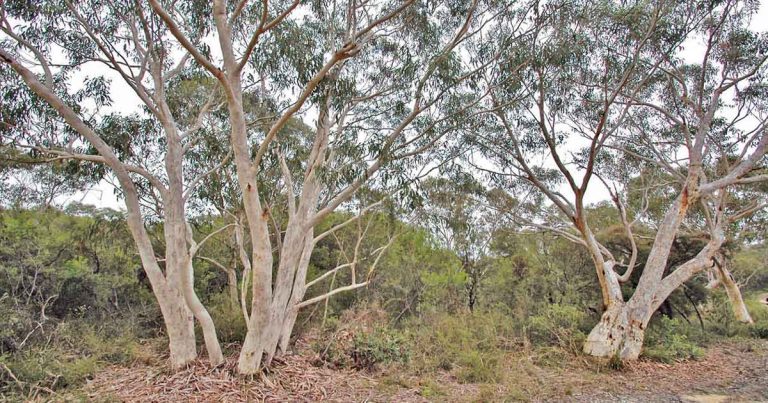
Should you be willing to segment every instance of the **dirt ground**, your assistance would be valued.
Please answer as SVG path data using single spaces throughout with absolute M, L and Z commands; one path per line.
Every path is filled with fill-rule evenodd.
M 235 361 L 230 361 L 223 367 L 212 369 L 200 364 L 174 374 L 157 365 L 139 364 L 129 367 L 113 367 L 101 372 L 79 392 L 79 397 L 94 401 L 159 402 L 235 402 L 256 401 L 279 402 L 289 401 L 380 402 L 480 402 L 525 401 L 548 402 L 739 402 L 768 401 L 768 341 L 744 341 L 719 344 L 709 348 L 705 356 L 699 360 L 665 364 L 643 360 L 626 366 L 620 370 L 610 369 L 607 362 L 565 353 L 510 353 L 506 361 L 506 372 L 498 384 L 461 384 L 449 372 L 425 376 L 407 375 L 401 368 L 391 367 L 376 373 L 325 368 L 314 366 L 310 354 L 288 356 L 274 367 L 271 373 L 257 379 L 247 379 L 234 375 Z M 58 400 L 69 400 L 63 395 Z
M 768 402 L 768 344 L 764 341 L 754 345 L 734 342 L 710 348 L 703 359 L 666 365 L 652 362 L 642 361 L 631 366 L 627 370 L 599 376 L 593 388 L 582 389 L 581 393 L 575 393 L 571 398 L 562 400 L 585 402 L 615 401 L 630 402 L 743 402 Z

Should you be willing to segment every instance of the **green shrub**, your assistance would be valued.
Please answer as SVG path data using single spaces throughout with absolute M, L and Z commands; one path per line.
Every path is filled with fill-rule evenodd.
M 403 363 L 408 361 L 410 357 L 410 349 L 405 340 L 393 330 L 381 326 L 372 330 L 366 329 L 356 329 L 352 331 L 344 330 L 332 332 L 325 332 L 311 343 L 311 347 L 317 355 L 319 364 L 336 368 L 352 368 L 360 370 L 375 370 L 378 365 L 397 362 Z
M 669 318 L 664 316 L 653 322 L 646 333 L 645 343 L 645 347 L 642 353 L 643 356 L 654 360 L 668 363 L 676 361 L 691 359 L 697 359 L 703 356 L 704 352 L 702 347 L 708 340 L 706 334 L 697 326 L 676 318 Z
M 501 362 L 506 348 L 511 345 L 510 341 L 517 338 L 509 318 L 498 313 L 485 313 L 477 312 L 473 314 L 459 314 L 455 315 L 439 314 L 411 323 L 411 336 L 414 347 L 413 368 L 418 371 L 425 372 L 440 370 L 453 370 L 460 382 L 497 382 L 502 374 Z
M 327 333 L 322 337 L 311 342 L 311 349 L 317 354 L 317 358 L 315 364 L 319 366 L 328 366 L 334 368 L 352 367 L 351 357 L 348 356 L 347 353 L 334 338 L 334 335 Z
M 573 351 L 580 351 L 581 346 L 586 337 L 582 329 L 587 316 L 580 310 L 573 306 L 554 304 L 546 306 L 540 314 L 530 317 L 527 321 L 527 335 L 530 341 L 537 344 L 555 345 Z
M 214 322 L 220 342 L 225 343 L 241 342 L 244 338 L 247 331 L 247 326 L 240 306 L 233 303 L 226 292 L 222 292 L 212 296 L 211 301 L 208 307 L 209 312 Z
M 757 338 L 768 339 L 768 323 L 764 322 L 754 323 L 750 329 L 751 336 Z
M 744 295 L 745 303 L 755 324 L 747 325 L 749 335 L 755 338 L 768 339 L 768 306 L 759 301 L 758 300 L 756 295 Z
M 408 346 L 405 339 L 394 329 L 387 327 L 387 313 L 375 304 L 371 306 L 361 305 L 343 312 L 341 318 L 329 317 L 322 327 L 318 326 L 313 330 L 306 333 L 303 338 L 310 341 L 311 348 L 317 355 L 316 364 L 338 368 L 374 369 L 378 364 L 407 361 L 410 355 Z
M 306 332 L 302 337 L 310 341 L 310 345 L 317 355 L 317 364 L 339 368 L 349 368 L 373 370 L 380 364 L 408 361 L 410 354 L 409 347 L 399 331 L 387 326 L 388 317 L 386 312 L 375 303 L 371 305 L 361 304 L 352 309 L 346 310 L 341 313 L 341 317 L 328 317 L 321 326 L 317 326 L 314 330 Z
M 731 337 L 739 335 L 745 335 L 749 331 L 737 321 L 733 314 L 730 303 L 724 292 L 713 292 L 710 297 L 706 306 L 705 318 L 707 323 L 707 329 L 718 336 Z
M 356 334 L 353 340 L 353 345 L 350 355 L 353 362 L 353 366 L 357 369 L 373 370 L 379 364 L 395 362 L 407 362 L 410 355 L 409 350 L 401 337 L 391 330 L 384 328 L 378 328 L 372 332 Z
M 92 377 L 106 363 L 127 364 L 138 359 L 147 360 L 151 355 L 140 346 L 129 322 L 118 322 L 98 327 L 81 319 L 71 319 L 50 329 L 49 342 L 25 347 L 21 350 L 0 356 L 0 363 L 6 367 L 0 377 L 0 391 L 7 393 L 27 393 L 34 388 L 45 388 L 55 391 L 67 387 L 80 385 Z M 12 372 L 19 381 L 14 380 L 8 371 Z
M 95 282 L 86 276 L 79 277 L 70 277 L 63 281 L 58 296 L 54 301 L 50 310 L 52 315 L 58 318 L 63 318 L 69 315 L 82 317 L 86 314 L 94 311 L 98 305 Z
M 643 351 L 643 356 L 654 360 L 667 363 L 684 360 L 701 358 L 704 354 L 704 350 L 693 342 L 689 341 L 686 335 L 673 334 L 668 336 L 665 343 L 649 346 Z
M 645 337 L 645 342 L 647 345 L 658 344 L 663 344 L 669 336 L 675 334 L 684 336 L 691 342 L 700 346 L 704 346 L 712 341 L 712 335 L 707 331 L 702 329 L 699 323 L 686 321 L 680 317 L 672 318 L 665 316 L 659 316 L 652 319 L 646 332 Z
M 26 392 L 29 388 L 40 387 L 57 390 L 67 387 L 80 385 L 87 379 L 92 377 L 98 368 L 98 363 L 95 357 L 84 357 L 74 356 L 53 348 L 38 348 L 29 350 L 13 356 L 0 356 L 0 363 L 13 373 L 20 383 L 16 383 L 6 371 L 1 378 L 4 384 L 0 390 L 14 390 L 18 392 Z
M 36 336 L 35 332 L 31 332 L 37 325 L 35 315 L 29 310 L 23 309 L 19 309 L 14 303 L 7 293 L 0 297 L 0 354 L 9 354 L 14 352 L 28 335 Z M 35 340 L 27 340 L 28 343 Z
M 743 294 L 744 302 L 754 322 L 753 324 L 748 324 L 737 321 L 733 313 L 730 302 L 724 292 L 717 292 L 712 294 L 707 305 L 706 319 L 707 329 L 713 334 L 717 336 L 728 337 L 757 338 L 768 338 L 768 310 L 765 305 L 758 301 L 756 295 Z
M 71 320 L 60 324 L 56 329 L 56 341 L 59 348 L 84 357 L 92 357 L 101 362 L 120 364 L 128 364 L 141 356 L 143 350 L 138 341 L 130 324 L 125 322 L 119 322 L 106 326 L 98 327 L 81 320 Z

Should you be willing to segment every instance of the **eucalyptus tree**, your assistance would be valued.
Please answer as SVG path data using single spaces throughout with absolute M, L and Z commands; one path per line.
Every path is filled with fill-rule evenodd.
M 765 90 L 768 55 L 768 38 L 747 28 L 758 4 L 751 2 L 728 1 L 717 5 L 697 8 L 702 22 L 693 26 L 693 38 L 702 38 L 705 44 L 702 54 L 690 61 L 679 55 L 668 55 L 660 65 L 661 77 L 641 93 L 620 92 L 622 103 L 632 106 L 627 132 L 611 145 L 624 154 L 661 168 L 674 177 L 679 191 L 657 227 L 657 233 L 638 285 L 631 299 L 613 315 L 609 311 L 589 336 L 585 350 L 598 355 L 607 355 L 618 349 L 622 357 L 635 357 L 639 354 L 644 329 L 653 313 L 669 294 L 697 273 L 715 268 L 726 288 L 739 320 L 751 322 L 738 290 L 726 268 L 723 250 L 729 230 L 741 220 L 764 208 L 766 204 L 757 202 L 746 206 L 734 203 L 734 194 L 767 179 L 763 173 L 768 142 L 768 113 Z M 685 218 L 696 205 L 700 207 L 710 240 L 694 258 L 680 265 L 665 277 L 664 272 L 671 245 Z M 627 340 L 614 341 L 617 326 L 621 326 Z
M 245 217 L 242 199 L 237 179 L 236 167 L 230 156 L 229 140 L 227 136 L 222 137 L 217 130 L 204 131 L 201 141 L 206 144 L 199 152 L 190 155 L 198 165 L 204 165 L 205 161 L 224 161 L 221 167 L 207 175 L 204 186 L 197 187 L 190 199 L 191 206 L 200 216 L 194 220 L 198 225 L 209 224 L 207 232 L 219 232 L 211 241 L 219 241 L 218 247 L 204 247 L 196 257 L 218 268 L 227 274 L 231 299 L 243 308 L 247 323 L 248 310 L 245 304 L 248 294 L 248 281 L 242 282 L 238 291 L 238 272 L 246 269 L 241 258 L 241 247 L 250 241 L 247 233 L 243 231 Z M 287 220 L 287 212 L 281 206 L 288 204 L 286 185 L 281 179 L 287 170 L 292 176 L 300 175 L 303 170 L 303 164 L 310 151 L 313 129 L 300 119 L 292 116 L 280 131 L 281 148 L 291 152 L 270 153 L 264 156 L 260 169 L 263 203 L 269 211 L 270 225 L 273 231 L 270 235 L 271 242 L 280 249 L 282 229 Z M 265 127 L 275 114 L 274 99 L 260 89 L 249 89 L 243 92 L 246 117 L 249 127 Z M 229 117 L 226 111 L 214 114 L 216 121 L 212 126 L 226 127 Z M 222 250 L 226 252 L 226 256 L 221 255 Z
M 473 311 L 478 301 L 481 285 L 493 263 L 489 262 L 492 242 L 500 225 L 504 221 L 499 219 L 497 210 L 487 207 L 487 191 L 482 184 L 467 173 L 462 172 L 446 178 L 428 178 L 423 184 L 425 199 L 417 220 L 433 234 L 443 247 L 454 252 L 461 262 L 461 268 L 466 277 L 466 307 Z
M 187 4 L 149 0 L 156 14 L 160 16 L 183 50 L 220 83 L 229 111 L 230 140 L 247 224 L 249 247 L 243 243 L 242 261 L 248 272 L 252 295 L 247 334 L 239 359 L 239 371 L 249 374 L 257 372 L 263 359 L 268 363 L 288 346 L 289 338 L 306 289 L 306 271 L 311 252 L 320 235 L 314 236 L 313 226 L 352 197 L 361 186 L 376 182 L 380 186 L 407 182 L 403 174 L 424 161 L 418 157 L 447 140 L 446 133 L 465 122 L 481 97 L 468 87 L 487 64 L 477 64 L 471 56 L 470 40 L 489 28 L 496 15 L 512 6 L 476 1 L 420 2 L 413 0 L 365 2 L 347 1 L 315 1 L 305 5 L 299 1 L 257 2 L 216 0 L 209 9 L 202 6 L 190 18 Z M 266 157 L 274 154 L 279 161 L 294 151 L 282 143 L 278 134 L 291 117 L 311 113 L 317 118 L 303 172 L 295 178 L 287 168 L 281 180 L 287 196 L 285 229 L 280 229 L 278 251 L 273 254 L 270 220 L 271 210 L 264 205 L 262 166 Z M 257 84 L 277 100 L 274 116 L 265 127 L 248 126 L 242 94 L 243 89 Z M 206 33 L 216 38 L 215 51 L 209 51 Z M 363 282 L 346 286 L 350 290 L 364 286 Z
M 185 94 L 182 100 L 170 93 L 182 91 L 188 57 L 173 60 L 165 27 L 149 8 L 137 2 L 80 2 L 76 4 L 67 1 L 27 2 L 5 1 L 0 6 L 0 22 L 3 35 L 0 56 L 3 68 L 4 95 L 9 102 L 3 104 L 3 134 L 14 147 L 30 149 L 52 161 L 74 162 L 81 169 L 103 177 L 109 171 L 120 188 L 127 211 L 127 222 L 163 315 L 169 340 L 170 360 L 174 367 L 179 367 L 197 358 L 193 318 L 201 324 L 210 361 L 216 365 L 224 361 L 211 317 L 200 302 L 193 288 L 192 258 L 201 246 L 191 238 L 187 220 L 186 205 L 189 194 L 222 163 L 203 165 L 188 162 L 184 157 L 199 146 L 200 129 L 217 104 L 216 87 L 197 86 L 199 91 Z M 147 219 L 163 222 L 165 256 L 159 256 L 144 225 Z M 141 107 L 136 113 L 126 113 L 121 109 L 132 101 Z M 111 77 L 124 84 L 116 104 L 112 97 L 121 89 L 113 87 Z
M 765 39 L 746 28 L 756 4 L 731 1 L 719 3 L 680 2 L 594 3 L 552 2 L 537 11 L 537 18 L 548 23 L 540 25 L 531 39 L 532 47 L 511 52 L 487 81 L 507 84 L 492 93 L 493 106 L 497 108 L 487 132 L 479 134 L 476 140 L 496 166 L 491 175 L 505 186 L 532 190 L 558 208 L 555 216 L 522 216 L 527 225 L 553 231 L 587 249 L 594 264 L 605 308 L 601 319 L 587 338 L 584 349 L 587 354 L 635 359 L 639 356 L 647 323 L 669 294 L 694 275 L 713 266 L 724 242 L 727 225 L 760 207 L 740 212 L 728 211 L 725 205 L 731 187 L 764 179 L 751 172 L 763 162 L 768 140 L 765 111 Z M 644 224 L 655 228 L 656 235 L 639 280 L 629 299 L 625 300 L 621 285 L 629 281 L 637 262 L 637 247 L 632 229 L 635 222 L 643 218 L 643 207 L 629 212 L 622 190 L 644 164 L 656 164 L 673 176 L 676 193 L 658 221 Z M 601 184 L 610 194 L 631 245 L 627 256 L 616 257 L 596 239 L 587 214 L 585 196 Z M 692 205 L 700 205 L 707 218 L 710 239 L 696 255 L 664 275 L 672 245 Z M 697 38 L 704 38 L 705 48 L 695 61 L 685 60 L 682 50 Z M 722 158 L 730 161 L 724 169 L 713 169 Z

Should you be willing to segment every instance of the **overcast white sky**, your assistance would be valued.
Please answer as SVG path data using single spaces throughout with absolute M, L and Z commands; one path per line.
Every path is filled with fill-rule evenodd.
M 78 78 L 82 79 L 88 76 L 105 75 L 112 78 L 112 98 L 115 102 L 112 109 L 125 114 L 140 111 L 140 103 L 134 92 L 113 72 L 102 66 L 91 65 L 81 71 L 72 81 L 76 83 Z M 106 207 L 120 210 L 124 210 L 123 202 L 118 200 L 116 189 L 105 180 L 88 190 L 57 200 L 58 203 L 65 204 L 73 202 L 79 202 L 93 205 L 99 207 Z M 762 1 L 758 14 L 752 19 L 751 28 L 756 31 L 765 32 L 768 28 L 768 1 Z M 699 38 L 689 42 L 682 53 L 689 61 L 698 61 L 703 55 L 703 40 Z M 586 196 L 586 200 L 589 204 L 608 199 L 607 192 L 596 182 Z M 217 46 L 211 46 L 212 51 Z

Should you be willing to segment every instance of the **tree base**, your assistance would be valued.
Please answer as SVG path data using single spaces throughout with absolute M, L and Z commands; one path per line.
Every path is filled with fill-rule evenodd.
M 612 357 L 617 356 L 623 360 L 635 360 L 640 357 L 644 336 L 642 321 L 634 320 L 630 315 L 627 306 L 623 304 L 615 304 L 604 313 L 600 321 L 592 330 L 588 336 L 583 348 L 584 353 L 598 357 Z

